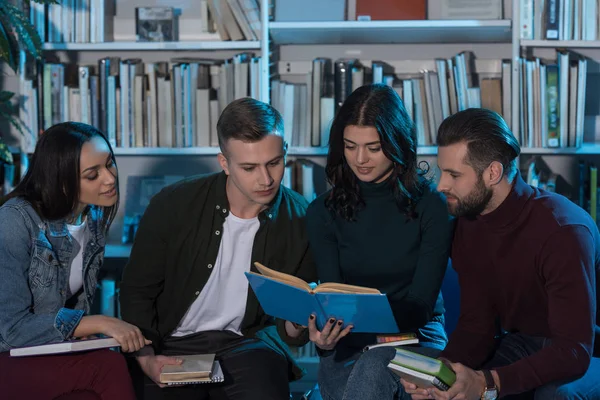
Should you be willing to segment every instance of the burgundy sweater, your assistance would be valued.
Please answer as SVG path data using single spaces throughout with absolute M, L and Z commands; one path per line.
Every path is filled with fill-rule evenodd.
M 461 312 L 458 324 L 442 356 L 454 362 L 460 362 L 472 368 L 479 368 L 494 352 L 495 319 L 499 317 L 503 330 L 551 339 L 551 344 L 538 352 L 508 366 L 497 368 L 500 379 L 502 396 L 524 392 L 551 382 L 575 377 L 584 373 L 588 368 L 596 340 L 596 356 L 600 347 L 600 318 L 596 313 L 600 297 L 600 290 L 596 290 L 600 277 L 600 236 L 594 222 L 586 212 L 564 197 L 528 186 L 517 174 L 512 191 L 503 203 L 493 212 L 473 219 L 458 218 L 452 251 L 453 266 L 458 273 L 461 292 Z

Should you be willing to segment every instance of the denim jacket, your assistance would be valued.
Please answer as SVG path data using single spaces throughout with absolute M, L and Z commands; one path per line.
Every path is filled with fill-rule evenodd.
M 58 342 L 71 338 L 74 331 L 84 314 L 88 314 L 97 284 L 97 276 L 104 257 L 105 237 L 99 224 L 102 214 L 101 208 L 91 207 L 87 215 L 86 227 L 88 240 L 83 251 L 83 289 L 78 296 L 72 309 L 64 307 L 70 296 L 69 279 L 71 264 L 81 246 L 69 234 L 65 221 L 46 221 L 39 216 L 29 202 L 20 198 L 13 198 L 0 207 L 0 352 L 7 351 L 12 348 Z

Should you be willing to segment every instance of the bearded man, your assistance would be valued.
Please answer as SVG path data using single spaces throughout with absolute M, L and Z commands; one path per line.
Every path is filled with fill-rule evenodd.
M 414 399 L 484 399 L 528 397 L 538 399 L 600 399 L 600 319 L 597 312 L 600 295 L 598 288 L 600 276 L 600 236 L 597 226 L 588 213 L 563 196 L 527 185 L 521 177 L 517 167 L 517 158 L 520 153 L 519 144 L 501 116 L 491 110 L 472 108 L 452 115 L 443 122 L 438 131 L 438 165 L 441 173 L 438 190 L 447 196 L 449 212 L 458 217 L 451 255 L 453 265 L 459 276 L 461 296 L 459 322 L 440 358 L 447 361 L 457 374 L 456 382 L 449 391 L 419 388 L 405 381 L 404 386 Z

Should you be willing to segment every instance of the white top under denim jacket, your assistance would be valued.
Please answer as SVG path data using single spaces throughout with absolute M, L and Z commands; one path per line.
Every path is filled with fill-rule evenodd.
M 65 304 L 71 296 L 69 289 L 69 278 L 71 263 L 81 247 L 69 234 L 65 220 L 57 221 L 46 221 L 39 216 L 29 202 L 21 198 L 13 198 L 0 207 L 0 353 L 16 347 L 44 344 L 63 341 L 71 338 L 76 327 L 83 316 L 89 312 L 97 283 L 97 277 L 104 258 L 105 236 L 99 226 L 103 211 L 97 207 L 90 207 L 86 217 L 87 235 L 89 239 L 85 245 L 83 256 L 83 289 L 76 299 L 69 300 L 75 304 L 72 308 L 66 308 Z

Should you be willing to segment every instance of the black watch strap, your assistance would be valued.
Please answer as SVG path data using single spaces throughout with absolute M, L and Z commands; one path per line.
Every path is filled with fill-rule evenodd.
M 488 370 L 482 370 L 486 383 L 486 390 L 488 390 L 497 389 L 497 388 L 492 375 L 490 371 Z

